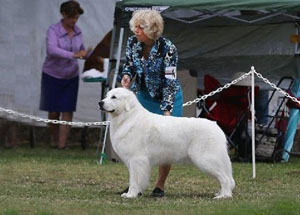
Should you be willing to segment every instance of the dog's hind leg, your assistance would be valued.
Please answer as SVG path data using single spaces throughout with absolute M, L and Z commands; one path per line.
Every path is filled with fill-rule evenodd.
M 215 198 L 225 198 L 232 197 L 232 190 L 234 187 L 234 181 L 231 175 L 231 165 L 229 157 L 227 158 L 228 155 L 224 156 L 224 155 L 219 156 L 199 153 L 199 150 L 191 149 L 190 147 L 189 152 L 189 156 L 192 162 L 202 171 L 217 178 L 221 186 L 221 190 L 220 191 Z
M 151 167 L 150 163 L 148 159 L 144 157 L 140 157 L 138 158 L 134 158 L 130 159 L 128 163 L 129 173 L 129 188 L 128 192 L 121 195 L 122 197 L 127 198 L 135 198 L 147 188 L 149 183 L 150 175 L 151 171 Z

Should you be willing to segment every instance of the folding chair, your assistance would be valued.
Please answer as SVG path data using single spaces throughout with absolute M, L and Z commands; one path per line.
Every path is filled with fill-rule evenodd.
M 268 109 L 271 102 L 274 102 L 274 99 L 277 99 L 276 109 L 273 110 L 272 113 L 267 115 L 268 119 L 268 123 L 264 126 L 256 126 L 256 159 L 259 161 L 270 161 L 277 162 L 281 161 L 282 156 L 285 133 L 287 128 L 288 120 L 288 113 L 286 104 L 288 100 L 288 98 L 284 96 L 279 97 L 275 97 L 276 89 L 274 89 L 264 109 Z M 293 83 L 293 77 L 282 77 L 277 84 L 277 86 L 285 91 L 289 91 Z
M 217 94 L 212 97 L 207 98 L 205 101 L 200 103 L 199 106 L 202 110 L 198 117 L 203 117 L 217 122 L 224 132 L 227 138 L 230 147 L 235 149 L 236 157 L 243 159 L 249 159 L 249 154 L 251 154 L 251 138 L 248 132 L 248 120 L 251 115 L 250 108 L 250 94 L 251 88 L 246 86 L 232 86 L 229 88 L 224 90 Z M 209 75 L 204 75 L 204 91 L 199 91 L 199 94 L 203 93 L 207 94 L 215 90 L 221 86 L 217 79 Z M 256 94 L 258 91 L 258 87 L 255 87 Z

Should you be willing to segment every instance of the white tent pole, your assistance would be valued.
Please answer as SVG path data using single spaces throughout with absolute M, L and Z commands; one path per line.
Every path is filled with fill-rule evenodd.
M 100 158 L 100 165 L 104 164 L 103 163 L 103 159 L 107 159 L 105 158 L 104 157 L 105 148 L 106 144 L 107 134 L 110 124 L 107 124 L 105 130 L 104 138 L 103 143 L 102 150 Z
M 109 57 L 111 61 L 113 58 L 114 53 L 113 55 L 114 47 L 115 38 L 116 30 L 116 26 L 114 26 L 112 30 L 112 35 L 111 39 Z M 109 63 L 109 71 L 111 71 L 111 63 Z
M 253 178 L 256 178 L 256 172 L 255 149 L 255 110 L 254 106 L 255 102 L 255 95 L 254 74 L 255 70 L 253 65 L 251 68 L 252 73 L 251 74 L 252 78 L 251 79 L 251 100 L 252 102 L 251 107 L 251 111 L 252 117 L 251 115 L 252 132 L 252 160 L 253 174 Z
M 120 33 L 118 46 L 117 55 L 117 60 L 116 64 L 115 73 L 113 79 L 112 85 L 112 89 L 114 89 L 116 85 L 116 80 L 118 75 L 120 62 L 121 54 L 122 44 L 124 32 L 124 28 L 120 28 Z
M 299 45 L 299 43 L 295 43 L 295 55 L 300 54 Z M 295 34 L 299 36 L 300 30 L 300 28 L 298 24 L 296 24 L 295 27 Z

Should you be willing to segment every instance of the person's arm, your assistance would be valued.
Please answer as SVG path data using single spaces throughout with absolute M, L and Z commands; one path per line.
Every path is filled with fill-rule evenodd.
M 160 107 L 163 112 L 164 110 L 165 115 L 172 112 L 174 101 L 176 91 L 177 83 L 177 77 L 172 77 L 164 75 L 162 94 L 162 99 Z M 175 68 L 175 73 L 177 72 L 178 54 L 177 50 L 174 44 L 172 44 L 169 48 L 164 58 L 165 65 L 165 69 L 170 68 Z
M 74 58 L 74 53 L 63 49 L 58 46 L 58 40 L 54 27 L 50 27 L 47 32 L 47 40 L 46 38 L 47 44 L 47 51 L 48 55 L 50 55 L 63 58 L 72 59 Z M 79 58 L 79 53 L 78 56 Z
M 123 75 L 121 82 L 122 87 L 127 88 L 131 87 L 130 86 L 131 79 L 128 75 L 124 74 L 126 75 Z
M 76 53 L 75 52 L 73 56 L 76 58 L 85 59 L 87 59 L 92 53 L 93 49 L 92 47 L 88 47 L 87 50 L 85 48 L 83 42 L 80 47 L 80 51 Z M 77 54 L 78 56 L 78 57 L 76 56 Z
M 133 38 L 129 38 L 127 42 L 126 53 L 126 61 L 123 66 L 123 70 L 120 76 L 121 83 L 123 87 L 128 88 L 129 88 L 130 84 L 130 82 L 133 78 L 134 77 L 136 72 L 135 72 L 133 68 L 134 64 L 132 56 L 132 52 Z

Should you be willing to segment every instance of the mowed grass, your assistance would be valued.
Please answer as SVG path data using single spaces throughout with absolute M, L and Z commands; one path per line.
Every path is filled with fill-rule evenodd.
M 236 186 L 232 199 L 213 200 L 214 195 L 219 189 L 219 185 L 216 180 L 199 172 L 196 168 L 189 164 L 174 164 L 166 184 L 166 197 L 159 199 L 149 197 L 157 176 L 157 168 L 153 169 L 149 188 L 142 196 L 136 199 L 124 199 L 114 193 L 126 187 L 128 183 L 128 175 L 127 168 L 121 163 L 115 163 L 109 162 L 103 165 L 98 164 L 99 159 L 96 154 L 96 149 L 92 148 L 83 151 L 79 148 L 74 148 L 70 150 L 60 151 L 43 147 L 39 147 L 32 149 L 25 147 L 21 147 L 11 150 L 0 149 L 0 215 L 17 215 L 30 214 L 39 215 L 70 214 L 74 215 L 95 214 L 176 214 L 180 215 L 187 214 L 222 215 L 265 215 L 296 215 L 300 214 L 300 158 L 292 157 L 289 163 L 257 163 L 257 179 L 252 179 L 252 163 L 233 163 L 234 177 L 236 181 Z

